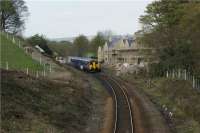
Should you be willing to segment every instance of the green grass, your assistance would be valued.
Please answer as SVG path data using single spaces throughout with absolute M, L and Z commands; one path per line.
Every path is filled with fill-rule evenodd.
M 3 33 L 0 34 L 1 41 L 0 45 L 1 49 L 1 63 L 0 67 L 2 68 L 6 68 L 7 64 L 6 66 L 7 62 L 8 64 L 9 69 L 21 70 L 25 70 L 27 68 L 31 70 L 42 70 L 43 68 L 39 63 L 31 58 L 31 56 L 27 55 L 23 49 L 18 47 L 17 44 L 14 44 L 11 39 L 7 39 L 5 34 Z M 23 43 L 25 42 L 21 42 L 21 44 Z M 19 41 L 18 39 L 17 43 Z

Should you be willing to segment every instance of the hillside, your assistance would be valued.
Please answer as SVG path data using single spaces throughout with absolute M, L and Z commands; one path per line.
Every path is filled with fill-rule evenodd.
M 70 67 L 58 65 L 52 61 L 53 60 L 38 53 L 36 49 L 33 49 L 32 57 L 25 53 L 22 47 L 19 48 L 18 45 L 13 43 L 10 36 L 8 40 L 5 34 L 1 33 L 1 71 L 1 129 L 2 133 L 18 132 L 23 133 L 31 132 L 29 133 L 50 132 L 61 133 L 65 132 L 76 133 L 87 133 L 99 131 L 102 123 L 104 101 L 106 94 L 99 84 L 82 73 Z M 38 63 L 42 56 L 42 64 L 51 64 L 53 71 L 45 77 L 36 77 L 28 75 L 18 70 L 25 70 L 27 67 L 32 70 L 41 70 L 44 68 Z M 5 70 L 6 66 L 6 62 L 8 62 L 9 70 Z
M 27 55 L 23 49 L 18 47 L 18 45 L 13 43 L 11 39 L 7 39 L 5 34 L 1 33 L 0 35 L 1 41 L 0 45 L 1 49 L 1 68 L 6 68 L 6 64 L 8 63 L 9 70 L 10 69 L 16 69 L 20 70 L 28 68 L 32 70 L 42 70 L 43 68 L 39 63 L 31 58 L 31 56 Z M 22 45 L 22 42 L 21 43 Z
M 99 86 L 97 82 L 92 81 L 88 76 L 87 79 L 89 80 L 82 80 L 87 78 L 80 79 L 80 74 L 76 75 L 72 75 L 67 79 L 63 78 L 53 79 L 36 78 L 32 77 L 20 72 L 14 71 L 10 71 L 2 70 L 2 80 L 1 84 L 2 88 L 1 105 L 1 129 L 2 133 L 18 132 L 23 133 L 45 133 L 43 132 L 52 133 L 62 133 L 66 132 L 75 133 L 90 133 L 99 131 L 101 126 L 102 116 L 102 109 L 104 105 L 105 93 L 103 89 Z

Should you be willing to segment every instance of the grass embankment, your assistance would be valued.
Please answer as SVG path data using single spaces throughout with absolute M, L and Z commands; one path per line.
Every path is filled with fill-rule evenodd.
M 99 128 L 99 124 L 97 124 L 101 119 L 97 114 L 102 114 L 99 113 L 102 102 L 99 101 L 103 99 L 102 95 L 103 91 L 99 86 L 91 87 L 95 84 L 99 84 L 94 82 L 89 84 L 86 78 L 81 80 L 79 74 L 79 78 L 72 76 L 72 78 L 67 81 L 57 80 L 38 79 L 31 77 L 19 72 L 11 71 L 6 71 L 2 70 L 2 84 L 1 111 L 1 115 L 2 119 L 1 124 L 2 132 L 5 133 L 9 132 L 10 133 L 14 132 L 27 133 L 42 133 L 46 132 L 63 133 L 69 132 L 72 133 L 76 133 L 80 132 L 82 133 L 89 132 L 92 127 L 92 123 L 97 128 Z M 90 117 L 93 114 L 95 114 L 94 116 Z M 98 132 L 97 131 L 91 131 L 92 132 Z M 88 127 L 88 123 L 90 124 Z M 87 127 L 87 131 L 85 130 Z
M 200 131 L 200 93 L 196 90 L 192 88 L 192 84 L 189 82 L 182 80 L 175 80 L 162 78 L 156 79 L 153 80 L 151 85 L 150 87 L 146 81 L 145 81 L 143 77 L 139 77 L 131 75 L 127 76 L 122 77 L 124 78 L 135 85 L 137 89 L 145 93 L 158 108 L 162 111 L 164 110 L 161 106 L 166 105 L 168 109 L 168 113 L 170 111 L 174 114 L 171 120 L 169 122 L 168 120 L 170 119 L 166 118 L 167 120 L 172 127 L 172 131 L 176 133 L 199 133 Z
M 12 42 L 12 38 L 7 39 L 5 34 L 4 33 L 0 33 L 0 37 L 1 41 L 0 45 L 1 49 L 1 68 L 6 68 L 8 62 L 8 65 L 9 69 L 24 70 L 27 68 L 30 70 L 42 70 L 43 68 L 43 66 L 39 64 L 40 63 L 36 61 L 31 58 L 31 56 L 27 55 L 23 49 L 24 48 L 19 48 L 16 44 Z M 18 43 L 18 41 L 15 42 Z M 22 45 L 22 42 L 21 43 Z

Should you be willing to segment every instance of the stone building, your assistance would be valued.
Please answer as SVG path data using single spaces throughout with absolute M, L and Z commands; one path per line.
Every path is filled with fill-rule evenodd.
M 113 38 L 106 42 L 104 46 L 98 48 L 98 60 L 99 62 L 103 62 L 106 64 L 116 65 L 115 64 L 127 63 L 131 65 L 137 65 L 143 67 L 146 65 L 148 65 L 150 63 L 156 62 L 156 55 L 155 57 L 156 50 L 152 48 L 142 46 L 142 45 L 141 43 L 140 45 L 134 37 L 116 37 L 118 38 Z

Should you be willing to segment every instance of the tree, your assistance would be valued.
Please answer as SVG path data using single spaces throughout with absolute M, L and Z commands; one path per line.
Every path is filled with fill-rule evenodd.
M 1 27 L 1 31 L 3 31 L 15 34 L 18 33 L 19 33 L 23 30 L 24 26 L 24 20 L 25 18 L 28 14 L 28 9 L 23 0 L 1 0 L 0 3 L 0 15 Z
M 56 52 L 59 56 L 66 57 L 72 55 L 73 55 L 73 51 L 72 46 L 73 46 L 71 42 L 67 41 L 55 42 L 57 41 L 48 41 L 48 45 L 51 50 L 55 52 L 54 53 Z
M 200 62 L 198 66 L 198 60 L 200 57 L 199 51 L 200 51 L 199 43 L 200 43 L 199 37 L 200 31 L 200 3 L 194 0 L 184 0 L 186 1 L 178 0 L 158 0 L 160 1 L 155 1 L 148 5 L 146 10 L 146 14 L 140 17 L 140 21 L 143 25 L 142 31 L 143 35 L 140 39 L 144 44 L 153 46 L 153 47 L 162 49 L 159 52 L 160 62 L 157 67 L 158 68 L 163 70 L 166 69 L 173 69 L 177 67 L 187 69 L 194 71 L 194 67 L 199 68 Z
M 192 58 L 194 61 L 194 71 L 199 74 L 200 74 L 200 60 L 199 62 L 200 56 L 200 36 L 199 38 L 200 32 L 200 2 L 191 2 L 191 3 L 186 5 L 182 8 L 183 12 L 183 17 L 182 17 L 179 25 L 180 33 L 180 37 L 181 37 L 183 42 L 187 43 L 191 48 Z
M 186 44 L 181 43 L 176 45 L 174 46 L 176 47 L 169 47 L 162 49 L 162 52 L 160 52 L 160 64 L 162 64 L 163 68 L 163 69 L 167 70 L 165 69 L 170 69 L 179 68 L 186 69 L 192 71 L 192 67 L 194 63 L 194 59 L 193 61 L 191 47 L 189 44 L 185 43 Z
M 73 43 L 74 50 L 74 54 L 78 56 L 85 56 L 87 54 L 88 50 L 89 41 L 88 40 L 86 36 L 82 35 L 81 35 L 77 37 L 76 37 Z
M 97 52 L 99 46 L 103 46 L 104 45 L 106 41 L 104 37 L 104 36 L 99 33 L 91 40 L 90 44 L 90 48 L 89 48 L 91 53 L 95 56 L 96 56 Z
M 111 36 L 112 37 L 114 35 L 113 31 L 109 30 L 104 30 L 106 31 L 100 31 L 96 34 L 103 36 L 105 38 L 103 39 L 109 40 Z
M 27 39 L 28 43 L 29 43 L 33 46 L 36 46 L 37 45 L 42 48 L 45 52 L 47 54 L 51 56 L 53 55 L 53 51 L 52 53 L 51 48 L 50 50 L 47 44 L 47 40 L 44 38 L 45 37 L 41 35 L 41 36 L 37 34 Z
M 157 35 L 158 38 L 154 37 L 147 41 L 149 41 L 156 42 L 157 44 L 155 45 L 167 46 L 172 45 L 177 42 L 176 41 L 177 27 L 177 26 L 181 19 L 183 14 L 182 13 L 180 9 L 181 9 L 183 4 L 187 3 L 187 1 L 173 0 L 162 0 L 158 1 L 155 1 L 148 5 L 146 10 L 146 14 L 141 16 L 140 19 L 140 21 L 143 25 L 143 29 L 145 33 L 146 34 L 152 36 Z

